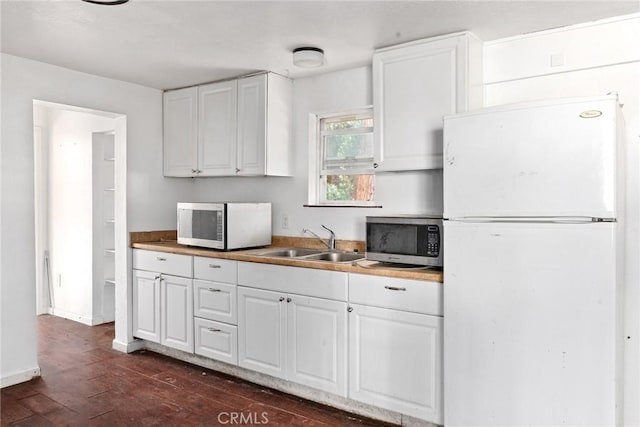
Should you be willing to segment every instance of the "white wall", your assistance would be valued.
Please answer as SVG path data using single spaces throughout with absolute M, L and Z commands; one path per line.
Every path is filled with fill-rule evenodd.
M 114 119 L 87 113 L 51 108 L 49 115 L 49 183 L 48 248 L 50 252 L 50 262 L 55 304 L 54 314 L 88 324 L 98 323 L 102 307 L 94 307 L 94 293 L 103 289 L 94 289 L 93 264 L 94 243 L 93 238 L 94 219 L 93 204 L 93 181 L 94 155 L 93 132 L 104 132 L 116 129 Z M 102 223 L 94 225 L 102 230 Z
M 49 158 L 48 109 L 39 105 L 34 105 L 33 109 L 34 127 L 34 191 L 36 195 L 35 202 L 35 211 L 40 213 L 36 217 L 35 232 L 36 236 L 41 236 L 35 241 L 36 275 L 36 306 L 37 314 L 49 313 L 49 296 L 48 285 L 44 260 L 44 251 L 48 249 L 48 192 Z
M 335 231 L 339 239 L 365 240 L 365 216 L 398 213 L 442 212 L 442 171 L 426 171 L 377 174 L 376 179 L 376 202 L 384 208 L 324 208 L 303 207 L 308 201 L 308 130 L 309 114 L 328 112 L 339 112 L 372 104 L 371 67 L 362 67 L 323 75 L 295 80 L 293 86 L 294 136 L 294 176 L 287 178 L 203 178 L 194 180 L 194 196 L 197 201 L 216 201 L 221 200 L 244 201 L 271 201 L 273 205 L 273 235 L 300 236 L 302 228 L 310 228 L 324 236 L 320 224 L 324 224 Z M 284 212 L 289 216 L 289 229 L 281 229 L 281 217 Z
M 127 156 L 128 230 L 175 229 L 175 203 L 184 194 L 190 192 L 189 180 L 166 179 L 162 177 L 162 95 L 160 91 L 133 84 L 99 77 L 9 55 L 1 54 L 1 63 L 2 113 L 0 165 L 1 190 L 0 197 L 0 379 L 3 386 L 30 378 L 33 373 L 37 373 L 35 289 L 33 105 L 35 99 L 127 115 Z M 129 324 L 130 314 L 121 304 L 117 309 L 116 339 L 124 343 L 130 340 Z M 130 290 L 125 283 L 119 283 L 116 291 L 121 299 L 125 299 Z
M 537 99 L 580 96 L 597 96 L 612 92 L 618 92 L 626 123 L 627 164 L 626 231 L 626 273 L 624 303 L 625 307 L 625 425 L 640 425 L 640 271 L 640 173 L 640 16 L 636 16 L 553 30 L 512 38 L 499 40 L 485 44 L 484 53 L 485 102 L 487 106 Z M 556 60 L 563 60 L 563 65 L 551 66 L 552 54 Z

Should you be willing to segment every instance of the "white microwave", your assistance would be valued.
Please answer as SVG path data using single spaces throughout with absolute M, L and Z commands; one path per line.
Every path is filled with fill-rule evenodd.
M 366 216 L 366 258 L 370 260 L 404 264 L 421 265 L 439 268 L 443 268 L 443 220 L 441 216 L 416 215 L 405 215 L 401 216 Z
M 177 203 L 177 241 L 181 244 L 224 250 L 232 250 L 270 245 L 272 236 L 271 203 L 252 203 L 219 202 L 215 203 Z

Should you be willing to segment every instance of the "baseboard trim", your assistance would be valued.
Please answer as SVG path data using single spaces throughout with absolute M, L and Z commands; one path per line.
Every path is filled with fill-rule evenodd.
M 19 372 L 0 378 L 0 388 L 2 388 L 10 386 L 29 381 L 34 378 L 39 377 L 41 372 L 39 366 L 35 366 L 37 367 L 33 368 Z
M 140 340 L 136 340 L 128 343 L 120 341 L 114 339 L 112 343 L 112 349 L 125 353 L 130 353 L 144 348 L 144 343 Z
M 100 324 L 107 323 L 102 315 L 91 317 L 84 316 L 57 308 L 53 308 L 51 314 L 60 317 L 79 322 L 88 326 L 95 326 Z

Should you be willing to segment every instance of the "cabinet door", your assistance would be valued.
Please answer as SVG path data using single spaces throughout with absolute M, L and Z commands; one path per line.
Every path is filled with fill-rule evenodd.
M 158 343 L 160 343 L 160 273 L 146 271 L 133 270 L 133 336 L 139 338 Z
M 289 295 L 287 299 L 288 344 L 287 373 L 287 379 L 299 383 L 346 397 L 346 391 L 347 367 L 346 363 L 347 347 L 347 303 L 295 295 Z
M 349 322 L 349 398 L 426 420 L 438 424 L 443 424 L 442 413 L 442 318 L 439 317 L 353 304 Z
M 161 300 L 160 310 L 161 314 L 161 344 L 187 352 L 193 353 L 193 320 L 192 279 L 164 275 L 160 278 Z
M 236 80 L 232 81 L 203 85 L 198 88 L 198 164 L 199 176 L 210 176 L 231 175 L 235 174 L 236 166 L 236 125 L 237 85 Z
M 238 79 L 238 105 L 237 128 L 237 161 L 238 175 L 265 175 L 266 115 L 266 74 Z
M 179 177 L 192 176 L 197 166 L 197 141 L 198 137 L 197 88 L 194 87 L 166 92 L 163 97 L 163 150 L 164 176 Z
M 379 51 L 373 54 L 373 93 L 375 129 L 374 133 L 379 171 L 413 170 L 442 168 L 443 148 L 443 116 L 466 109 L 465 77 L 466 51 L 466 35 L 408 44 Z
M 238 287 L 238 346 L 239 366 L 282 378 L 286 377 L 285 363 L 286 359 L 286 299 L 284 294 L 274 292 L 242 287 Z

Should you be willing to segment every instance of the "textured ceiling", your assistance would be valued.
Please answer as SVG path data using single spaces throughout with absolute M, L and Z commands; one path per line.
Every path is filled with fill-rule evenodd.
M 604 18 L 639 12 L 639 1 L 593 0 L 527 1 L 176 1 L 133 0 L 122 6 L 99 6 L 79 1 L 59 1 L 1 0 L 1 48 L 2 52 L 89 73 L 162 89 L 175 88 L 231 77 L 259 70 L 270 70 L 296 78 L 370 63 L 373 49 L 416 39 L 469 29 L 484 41 Z M 318 46 L 326 51 L 326 65 L 320 69 L 306 70 L 292 66 L 291 49 L 304 45 Z

